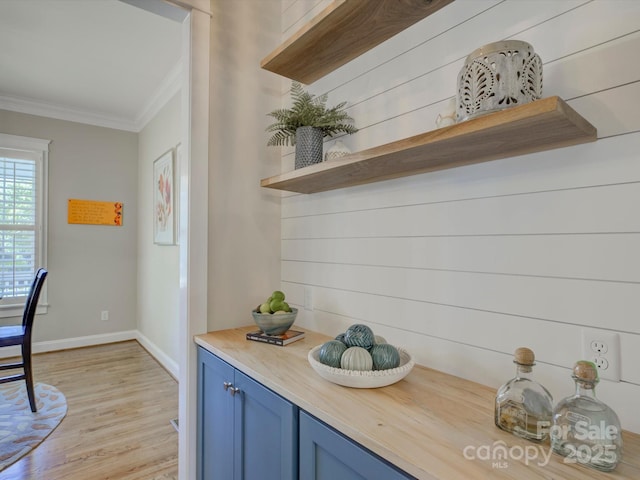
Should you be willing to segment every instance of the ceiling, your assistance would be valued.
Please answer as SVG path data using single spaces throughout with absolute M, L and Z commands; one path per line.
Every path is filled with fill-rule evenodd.
M 166 101 L 179 90 L 181 78 L 181 23 L 117 0 L 0 0 L 0 109 L 10 110 L 138 132 Z M 147 0 L 125 0 L 131 3 L 143 2 Z

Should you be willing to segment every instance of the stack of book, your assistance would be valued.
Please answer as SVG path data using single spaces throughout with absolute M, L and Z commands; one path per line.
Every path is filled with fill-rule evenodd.
M 283 346 L 301 339 L 305 337 L 305 331 L 289 330 L 283 334 L 279 335 L 267 335 L 259 330 L 254 332 L 250 332 L 246 334 L 246 339 L 249 340 Z

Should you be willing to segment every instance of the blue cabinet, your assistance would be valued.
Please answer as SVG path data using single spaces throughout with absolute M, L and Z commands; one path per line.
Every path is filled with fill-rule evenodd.
M 235 398 L 231 396 L 228 390 L 224 388 L 225 382 L 233 381 L 235 372 L 233 367 L 219 359 L 204 349 L 198 347 L 198 413 L 197 436 L 198 440 L 197 463 L 197 480 L 226 479 L 233 479 L 233 450 L 234 406 Z
M 301 411 L 299 420 L 300 456 L 300 480 L 406 480 L 412 478 L 376 455 L 305 412 Z
M 198 421 L 197 480 L 405 480 L 413 478 L 357 443 L 343 435 L 254 380 L 202 347 L 198 347 Z
M 206 350 L 198 347 L 198 431 L 197 476 L 199 480 L 296 480 L 298 476 L 298 411 L 297 407 Z

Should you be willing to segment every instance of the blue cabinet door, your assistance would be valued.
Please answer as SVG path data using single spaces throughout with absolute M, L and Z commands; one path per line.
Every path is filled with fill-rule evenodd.
M 240 372 L 236 370 L 234 385 L 240 390 L 236 395 L 234 426 L 235 438 L 234 458 L 235 470 L 234 480 L 298 480 L 298 408 L 264 386 Z
M 413 478 L 396 468 L 366 449 L 305 412 L 301 411 L 299 417 L 299 436 L 300 440 L 299 455 L 300 480 L 405 480 Z
M 214 355 L 202 348 L 198 348 L 198 392 L 197 459 L 197 480 L 229 480 L 233 478 L 233 460 L 234 426 L 233 422 L 234 406 L 234 399 L 223 384 L 234 380 L 234 368 Z
M 298 480 L 298 408 L 275 393 L 242 373 L 205 349 L 198 347 L 198 425 L 197 480 Z

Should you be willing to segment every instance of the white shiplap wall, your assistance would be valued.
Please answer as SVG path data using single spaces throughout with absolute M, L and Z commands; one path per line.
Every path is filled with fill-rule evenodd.
M 333 336 L 354 322 L 365 322 L 391 342 L 407 348 L 421 364 L 496 387 L 513 375 L 512 352 L 517 346 L 529 346 L 538 354 L 537 378 L 549 388 L 557 401 L 573 392 L 570 368 L 582 355 L 581 329 L 586 326 L 619 332 L 621 340 L 622 382 L 601 381 L 597 395 L 619 412 L 624 428 L 640 433 L 640 369 L 640 158 L 640 2 L 633 0 L 459 0 L 307 87 L 315 94 L 328 92 L 330 105 L 346 99 L 360 132 L 342 139 L 354 152 L 434 129 L 436 116 L 456 93 L 458 73 L 467 55 L 479 46 L 504 38 L 529 41 L 544 62 L 544 96 L 559 95 L 598 128 L 598 142 L 312 195 L 282 194 L 282 287 L 293 304 L 304 306 L 305 289 L 312 293 L 314 310 L 301 310 L 297 323 Z M 329 0 L 282 0 L 283 40 L 328 4 Z M 283 149 L 283 171 L 293 169 L 293 149 Z M 283 105 L 289 101 L 289 81 L 283 80 Z

